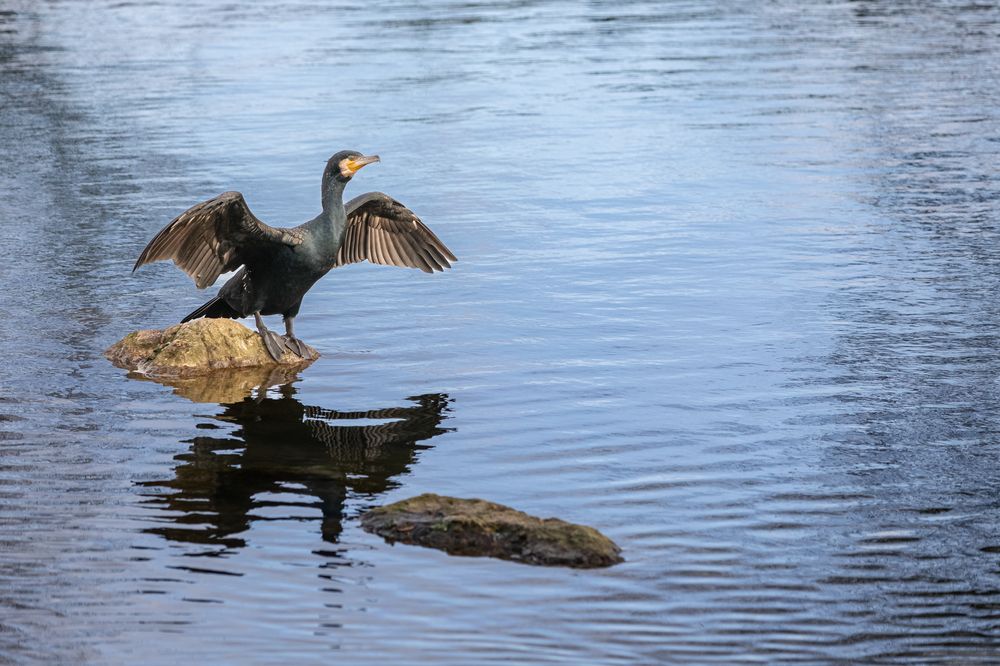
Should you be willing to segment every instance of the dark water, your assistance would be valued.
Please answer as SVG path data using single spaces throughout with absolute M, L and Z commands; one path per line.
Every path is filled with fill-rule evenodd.
M 1000 11 L 986 4 L 950 2 L 767 2 L 238 3 L 22 2 L 0 2 L 0 352 L 0 663 L 135 663 L 994 663 L 1000 659 Z M 384 162 L 361 173 L 348 191 L 385 190 L 417 211 L 462 260 L 445 275 L 357 265 L 332 273 L 306 298 L 297 331 L 325 356 L 294 381 L 259 395 L 196 403 L 182 390 L 128 378 L 101 358 L 101 350 L 130 330 L 169 325 L 206 298 L 169 264 L 128 273 L 141 246 L 174 214 L 225 189 L 241 189 L 259 217 L 290 226 L 316 214 L 324 159 L 346 147 L 380 153 Z M 362 508 L 426 491 L 480 497 L 596 526 L 621 543 L 627 562 L 602 572 L 546 569 L 385 544 L 357 526 Z

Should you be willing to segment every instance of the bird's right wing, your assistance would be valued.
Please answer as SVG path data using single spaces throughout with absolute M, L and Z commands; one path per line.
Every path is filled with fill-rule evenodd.
M 418 217 L 408 208 L 388 195 L 378 192 L 371 192 L 355 198 L 346 204 L 347 224 L 343 241 L 337 255 L 335 266 L 367 260 L 373 263 L 402 267 L 417 268 L 428 273 L 448 269 L 457 258 Z
M 271 227 L 254 216 L 240 192 L 226 192 L 214 198 L 195 205 L 174 219 L 155 236 L 141 253 L 132 270 L 154 261 L 170 259 L 194 280 L 197 287 L 202 288 L 213 284 L 220 274 L 236 269 L 258 253 L 282 245 L 294 246 L 302 243 L 303 237 L 297 230 Z

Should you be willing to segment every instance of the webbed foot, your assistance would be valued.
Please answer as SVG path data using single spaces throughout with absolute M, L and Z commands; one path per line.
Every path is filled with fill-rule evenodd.
M 283 337 L 272 331 L 268 330 L 266 332 L 260 333 L 266 350 L 273 360 L 280 362 L 285 347 Z
M 255 313 L 255 320 L 258 331 L 262 339 L 265 348 L 271 358 L 277 362 L 280 362 L 285 346 L 284 341 L 282 337 L 266 328 L 259 314 Z
M 313 360 L 318 358 L 318 354 L 308 345 L 301 340 L 293 336 L 286 335 L 282 337 L 284 347 L 296 354 L 305 360 Z

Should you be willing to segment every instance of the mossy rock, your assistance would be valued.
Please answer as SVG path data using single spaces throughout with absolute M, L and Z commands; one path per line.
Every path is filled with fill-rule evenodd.
M 541 519 L 506 506 L 479 499 L 463 499 L 427 493 L 368 511 L 361 516 L 362 528 L 385 538 L 390 543 L 399 542 L 437 548 L 453 555 L 474 556 L 487 556 L 533 564 L 586 568 L 605 567 L 621 562 L 620 547 L 594 528 L 570 523 L 554 518 Z
M 286 350 L 278 363 L 269 356 L 259 335 L 237 321 L 230 319 L 197 319 L 162 330 L 141 330 L 129 334 L 106 350 L 105 356 L 116 366 L 153 377 L 184 378 L 210 374 L 222 369 L 255 368 L 280 365 L 302 369 L 310 363 Z

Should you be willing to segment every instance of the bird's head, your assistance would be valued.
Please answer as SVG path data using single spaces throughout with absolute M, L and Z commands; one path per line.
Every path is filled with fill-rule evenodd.
M 366 156 L 357 151 L 349 150 L 345 150 L 337 153 L 330 158 L 327 164 L 324 175 L 324 181 L 333 178 L 339 181 L 345 183 L 351 179 L 357 171 L 369 164 L 381 161 L 377 155 Z

